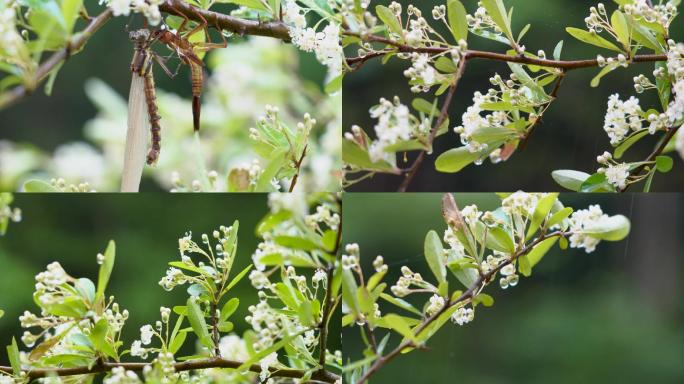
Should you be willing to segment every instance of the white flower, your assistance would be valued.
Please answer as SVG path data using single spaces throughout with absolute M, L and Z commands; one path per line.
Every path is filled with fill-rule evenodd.
M 144 358 L 146 358 L 147 354 L 147 350 L 143 347 L 142 348 L 142 344 L 140 340 L 136 340 L 132 343 L 131 347 L 131 351 L 130 349 L 131 356 L 138 356 Z
M 604 125 L 604 129 L 608 135 L 613 145 L 620 143 L 629 133 L 631 129 L 636 131 L 642 128 L 642 121 L 640 115 L 642 111 L 637 98 L 631 97 L 624 102 L 620 100 L 618 94 L 613 94 L 608 101 L 608 108 L 605 116 Z
M 104 384 L 133 384 L 142 383 L 138 376 L 132 371 L 128 371 L 121 367 L 114 367 L 108 377 L 102 380 Z
M 147 345 L 151 343 L 152 336 L 154 335 L 154 331 L 151 325 L 147 324 L 140 328 L 141 336 L 141 341 L 143 345 Z
M 426 309 L 426 313 L 429 317 L 433 315 L 443 308 L 445 304 L 445 302 L 444 298 L 436 294 L 434 294 L 429 300 L 429 304 Z
M 238 336 L 234 334 L 230 334 L 230 335 L 222 337 L 219 342 L 219 349 L 223 358 L 240 361 L 244 361 L 249 358 L 249 354 L 245 345 L 245 342 Z
M 108 6 L 112 11 L 114 16 L 129 16 L 131 8 L 131 0 L 110 0 Z
M 519 214 L 525 216 L 533 215 L 539 198 L 540 194 L 522 192 L 521 190 L 510 195 L 502 200 L 502 208 L 504 212 L 510 215 Z
M 627 184 L 627 180 L 630 174 L 629 171 L 630 165 L 626 163 L 619 163 L 617 164 L 609 164 L 607 168 L 603 168 L 602 171 L 605 175 L 607 180 L 618 189 L 624 189 Z
M 460 307 L 452 314 L 451 319 L 457 324 L 462 326 L 470 322 L 474 319 L 474 310 L 471 308 Z
M 261 381 L 265 381 L 270 375 L 269 367 L 270 367 L 278 363 L 277 356 L 278 358 L 277 352 L 272 352 L 272 353 L 264 357 L 260 362 L 261 371 L 259 375 Z
M 570 218 L 570 229 L 571 235 L 569 238 L 571 248 L 584 248 L 587 253 L 593 252 L 600 241 L 599 239 L 592 237 L 586 234 L 593 228 L 601 226 L 605 221 L 609 219 L 609 215 L 604 215 L 599 205 L 591 205 L 588 209 L 575 211 Z

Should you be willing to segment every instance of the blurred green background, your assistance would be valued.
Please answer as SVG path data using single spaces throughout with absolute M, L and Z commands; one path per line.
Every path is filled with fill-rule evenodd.
M 618 92 L 623 100 L 635 94 L 632 78 L 640 72 L 650 76 L 653 70 L 652 64 L 638 64 L 614 72 L 605 77 L 598 88 L 591 88 L 589 83 L 599 70 L 587 69 L 571 71 L 565 79 L 556 101 L 544 116 L 544 122 L 535 131 L 525 151 L 517 153 L 507 162 L 494 165 L 487 161 L 481 166 L 472 165 L 456 174 L 438 173 L 433 166 L 436 156 L 451 148 L 461 146 L 460 139 L 453 131 L 436 140 L 435 153 L 429 157 L 414 180 L 411 191 L 490 191 L 511 190 L 560 191 L 561 187 L 554 182 L 549 173 L 557 169 L 572 169 L 593 173 L 598 167 L 596 156 L 611 148 L 609 140 L 602 128 L 608 97 Z M 589 15 L 589 7 L 598 4 L 593 0 L 505 0 L 507 7 L 513 7 L 513 30 L 517 35 L 527 23 L 532 25 L 522 42 L 533 54 L 542 48 L 550 58 L 557 43 L 564 39 L 563 59 L 593 58 L 600 53 L 606 56 L 609 52 L 579 42 L 564 31 L 567 26 L 585 28 L 584 18 Z M 405 61 L 394 59 L 384 66 L 377 60 L 371 60 L 359 70 L 345 77 L 343 123 L 345 131 L 355 124 L 374 134 L 373 127 L 376 122 L 369 117 L 368 109 L 382 97 L 390 99 L 397 94 L 407 106 L 417 96 L 432 100 L 429 93 L 412 94 L 403 73 L 408 66 Z M 460 82 L 450 110 L 450 128 L 460 125 L 462 115 L 471 104 L 474 91 L 485 93 L 490 86 L 488 79 L 496 72 L 507 78 L 510 71 L 505 63 L 479 60 L 470 63 L 464 77 Z M 682 159 L 674 153 L 675 167 L 671 175 L 655 175 L 652 191 L 684 191 L 684 179 L 681 175 Z M 360 191 L 395 191 L 402 179 L 395 176 L 378 175 L 372 179 L 354 186 L 349 190 Z M 646 159 L 656 141 L 652 138 L 632 148 L 624 161 L 637 161 Z M 469 33 L 469 48 L 505 52 L 507 48 Z M 430 15 L 434 5 L 444 4 L 444 0 L 425 0 L 418 2 L 400 1 L 404 5 L 412 3 L 421 9 L 429 22 L 439 30 Z M 640 95 L 642 109 L 660 106 L 654 91 Z M 684 21 L 680 16 L 671 28 L 671 37 L 679 42 L 684 37 Z M 462 0 L 467 10 L 472 13 L 477 8 L 475 0 Z M 603 1 L 610 12 L 617 6 L 611 1 Z M 385 4 L 391 1 L 374 1 L 373 4 Z
M 461 327 L 449 322 L 427 344 L 428 349 L 399 356 L 376 375 L 372 383 L 684 383 L 684 314 L 682 277 L 684 196 L 673 194 L 629 194 L 612 197 L 597 195 L 560 194 L 565 206 L 582 209 L 592 204 L 600 204 L 606 214 L 624 214 L 632 220 L 632 231 L 627 239 L 616 243 L 602 242 L 593 253 L 587 254 L 582 250 L 561 251 L 556 247 L 536 266 L 530 278 L 522 278 L 518 286 L 503 291 L 494 283 L 484 290 L 495 298 L 495 305 L 490 308 L 478 307 L 474 322 Z M 442 234 L 446 227 L 440 215 L 441 194 L 418 194 L 345 194 L 344 199 L 345 212 L 343 242 L 360 244 L 362 265 L 366 271 L 372 271 L 372 262 L 377 254 L 383 255 L 390 271 L 384 281 L 391 285 L 397 281 L 401 264 L 425 276 L 432 276 L 422 255 L 424 236 L 431 228 Z M 476 204 L 482 209 L 494 209 L 500 204 L 495 194 L 455 194 L 458 205 Z M 361 344 L 359 332 L 357 327 L 343 329 L 344 358 L 359 359 Z M 411 295 L 408 301 L 423 303 L 428 296 Z M 393 339 L 388 347 L 393 348 L 399 340 Z M 391 308 L 380 306 L 384 314 Z M 460 284 L 450 276 L 452 284 Z
M 170 292 L 164 291 L 157 283 L 165 275 L 168 261 L 179 260 L 178 239 L 190 230 L 198 243 L 202 233 L 208 233 L 222 225 L 231 225 L 236 218 L 240 220 L 239 245 L 232 276 L 251 263 L 251 257 L 259 240 L 255 235 L 255 226 L 268 211 L 266 194 L 145 194 L 129 195 L 107 194 L 51 195 L 15 194 L 14 206 L 22 208 L 23 220 L 18 223 L 12 223 L 6 235 L 0 238 L 0 306 L 6 313 L 0 320 L 0 345 L 9 345 L 13 336 L 19 338 L 23 331 L 19 326 L 18 318 L 24 310 L 37 311 L 31 297 L 34 287 L 34 276 L 45 269 L 50 262 L 59 261 L 69 275 L 97 280 L 96 254 L 105 250 L 108 239 L 115 239 L 117 248 L 115 265 L 108 289 L 108 295 L 114 295 L 121 307 L 130 310 L 130 317 L 124 328 L 124 340 L 127 346 L 140 336 L 139 327 L 159 319 L 159 306 L 171 307 L 184 303 L 187 298 L 185 287 L 179 287 Z M 246 277 L 231 290 L 231 295 L 240 298 L 240 306 L 233 316 L 236 333 L 240 335 L 249 328 L 244 319 L 248 306 L 258 302 L 257 292 Z M 331 332 L 330 350 L 341 349 L 338 325 Z M 190 354 L 194 352 L 193 343 L 187 342 L 182 353 Z M 7 359 L 4 349 L 0 356 L 0 364 L 6 365 Z

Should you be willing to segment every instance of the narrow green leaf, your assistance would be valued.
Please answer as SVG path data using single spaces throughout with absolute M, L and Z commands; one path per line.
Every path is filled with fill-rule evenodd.
M 552 172 L 552 177 L 558 184 L 564 188 L 574 191 L 579 191 L 580 187 L 590 176 L 589 174 L 583 172 L 571 170 L 557 170 Z
M 49 193 L 60 192 L 59 190 L 50 184 L 40 180 L 29 180 L 24 183 L 23 188 L 24 192 L 33 193 Z
M 558 237 L 553 237 L 544 240 L 536 245 L 527 255 L 527 259 L 531 269 L 540 261 L 556 242 L 558 239 Z
M 116 250 L 115 242 L 112 240 L 110 240 L 105 251 L 103 255 L 104 257 L 103 261 L 99 268 L 98 277 L 96 296 L 99 301 L 104 298 L 105 291 L 109 281 L 114 266 Z
M 641 139 L 649 134 L 649 130 L 645 129 L 644 130 L 638 131 L 629 136 L 628 138 L 623 141 L 615 148 L 613 156 L 616 159 L 620 159 L 627 150 Z
M 403 317 L 392 313 L 383 317 L 383 319 L 390 328 L 400 333 L 403 337 L 412 341 L 416 340 L 415 336 L 412 330 L 408 324 Z
M 435 161 L 435 166 L 438 171 L 446 173 L 457 173 L 467 166 L 474 162 L 481 157 L 481 153 L 472 153 L 465 147 L 459 147 L 447 151 L 441 154 Z
M 401 36 L 402 34 L 402 28 L 400 23 L 395 14 L 387 7 L 379 4 L 376 8 L 376 14 L 380 19 L 388 28 L 390 32 L 397 34 Z
M 204 316 L 204 314 L 196 300 L 192 298 L 188 298 L 187 303 L 187 313 L 188 319 L 192 328 L 194 332 L 197 336 L 200 342 L 206 347 L 210 349 L 214 347 L 213 342 L 209 334 L 207 325 Z
M 617 215 L 601 221 L 601 223 L 585 230 L 585 234 L 598 239 L 609 241 L 619 241 L 625 238 L 629 234 L 630 228 L 630 221 L 624 215 Z
M 230 300 L 226 302 L 222 308 L 220 313 L 220 317 L 219 321 L 221 322 L 225 322 L 235 311 L 238 308 L 239 304 L 239 299 L 237 298 L 231 298 Z
M 631 30 L 628 22 L 624 14 L 618 10 L 613 12 L 611 19 L 611 24 L 619 40 L 623 47 L 625 52 L 630 52 L 631 34 Z
M 13 336 L 11 345 L 7 346 L 8 358 L 10 362 L 14 375 L 17 376 L 21 373 L 21 369 L 20 356 L 17 344 L 15 339 Z
M 614 44 L 595 33 L 576 28 L 569 27 L 565 29 L 568 33 L 577 39 L 588 44 L 611 50 L 618 52 L 622 52 L 622 50 Z
M 515 252 L 515 245 L 509 233 L 503 229 L 499 227 L 493 227 L 488 230 L 486 242 L 487 247 L 494 250 L 511 254 Z
M 468 30 L 468 25 L 466 17 L 467 13 L 465 8 L 459 0 L 449 0 L 447 3 L 447 19 L 452 34 L 456 42 L 460 40 L 467 40 Z
M 504 5 L 502 0 L 481 0 L 482 6 L 486 9 L 488 14 L 499 28 L 500 28 L 510 41 L 511 42 L 515 41 L 511 28 L 510 21 Z
M 444 252 L 441 240 L 438 234 L 434 230 L 430 230 L 426 236 L 424 243 L 424 251 L 426 260 L 429 266 L 439 283 L 442 283 L 446 281 L 446 267 L 444 261 Z

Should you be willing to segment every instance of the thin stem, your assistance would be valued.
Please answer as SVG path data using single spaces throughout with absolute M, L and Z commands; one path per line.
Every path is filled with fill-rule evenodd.
M 477 58 L 539 66 L 557 68 L 567 70 L 595 67 L 599 66 L 598 59 L 574 60 L 556 60 L 542 59 L 519 55 L 511 55 L 493 52 L 474 50 L 467 50 L 464 55 L 467 59 L 473 59 Z M 382 43 L 396 48 L 396 51 L 403 52 L 411 52 L 435 54 L 441 54 L 452 49 L 448 47 L 414 47 L 383 37 L 375 35 L 361 35 L 357 33 L 348 32 L 344 32 L 345 35 L 354 36 L 360 38 L 364 41 Z M 385 50 L 366 54 L 365 56 L 347 59 L 347 63 L 354 69 L 358 68 L 358 64 L 393 51 L 391 50 Z M 643 55 L 637 55 L 632 58 L 632 62 L 638 63 L 645 62 L 667 61 L 667 55 L 663 54 L 645 54 Z
M 438 118 L 430 133 L 428 140 L 428 146 L 432 148 L 437 132 L 448 116 L 448 111 L 459 81 L 463 74 L 467 63 L 466 59 L 464 58 L 460 65 L 459 70 L 448 92 Z M 401 192 L 406 192 L 423 162 L 426 156 L 426 151 L 421 151 L 420 153 L 409 169 L 407 174 L 398 191 Z
M 293 177 L 289 188 L 289 192 L 291 193 L 293 192 L 297 182 L 301 169 L 302 164 L 307 152 L 308 147 L 308 143 L 304 148 L 304 149 L 299 159 L 296 163 L 296 173 Z
M 326 290 L 326 294 L 321 321 L 319 325 L 319 365 L 321 366 L 321 370 L 325 370 L 325 362 L 327 347 L 327 340 L 329 321 L 332 316 L 335 305 L 331 289 L 335 267 L 335 263 L 328 263 L 326 269 L 328 289 Z M 340 221 L 338 225 L 338 229 L 335 246 L 333 250 L 332 255 L 336 257 L 341 247 L 342 225 L 342 203 L 340 199 L 339 203 L 340 207 L 339 218 L 340 216 Z
M 635 174 L 639 173 L 645 169 L 648 164 L 654 162 L 658 156 L 662 154 L 666 148 L 668 144 L 679 130 L 681 126 L 677 126 L 668 129 L 665 135 L 659 145 L 655 149 L 643 163 L 645 163 L 635 169 L 632 173 Z M 619 192 L 626 192 L 631 185 L 632 184 L 628 184 L 625 188 Z M 646 175 L 640 175 L 643 179 Z
M 53 376 L 69 376 L 109 372 L 114 368 L 121 367 L 127 370 L 140 372 L 151 363 L 128 363 L 102 362 L 91 367 L 51 368 L 44 368 L 23 370 L 30 379 L 34 379 Z M 198 359 L 175 363 L 174 368 L 176 372 L 206 369 L 211 368 L 230 368 L 235 369 L 241 366 L 243 362 L 219 358 L 209 358 L 205 359 Z M 307 374 L 307 371 L 294 369 L 287 369 L 269 368 L 271 377 L 301 378 Z M 326 371 L 318 371 L 312 374 L 312 379 L 327 383 L 333 383 L 337 380 L 339 380 L 339 376 Z M 261 366 L 258 364 L 254 364 L 247 368 L 252 372 L 261 372 Z M 0 371 L 9 374 L 13 372 L 11 367 L 0 366 Z
M 220 358 L 221 354 L 219 344 L 218 316 L 217 315 L 218 307 L 216 298 L 211 304 L 211 308 L 212 314 L 211 313 L 212 333 L 212 338 L 214 345 L 214 356 Z
M 542 121 L 543 116 L 546 112 L 550 105 L 556 98 L 565 76 L 565 71 L 562 71 L 559 75 L 554 87 L 550 95 L 553 99 L 545 108 L 543 112 L 539 115 L 537 119 L 533 124 L 528 130 L 523 139 L 520 146 L 521 151 L 525 149 L 529 140 L 529 139 L 536 128 Z
M 455 300 L 449 299 L 445 305 L 437 312 L 422 322 L 419 326 L 414 329 L 413 334 L 418 335 L 437 319 L 445 312 L 451 308 L 475 297 L 494 276 L 503 267 L 512 263 L 520 257 L 527 254 L 538 244 L 550 238 L 564 236 L 563 232 L 558 231 L 548 234 L 542 234 L 530 244 L 522 248 L 517 252 L 508 260 L 485 274 L 480 274 L 476 282 L 457 298 Z M 358 384 L 364 383 L 381 368 L 401 353 L 401 351 L 407 348 L 413 348 L 417 347 L 412 341 L 406 340 L 386 355 L 378 358 L 364 375 L 359 379 Z

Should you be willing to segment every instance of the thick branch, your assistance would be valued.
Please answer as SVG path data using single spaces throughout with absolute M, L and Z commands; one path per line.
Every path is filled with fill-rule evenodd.
M 179 16 L 184 16 L 192 20 L 199 22 L 203 22 L 203 18 L 212 27 L 232 32 L 241 35 L 254 35 L 278 38 L 285 41 L 290 41 L 289 33 L 286 25 L 281 21 L 263 21 L 246 20 L 212 11 L 201 9 L 181 0 L 168 0 L 159 5 L 160 11 Z
M 56 52 L 45 61 L 37 70 L 33 80 L 28 83 L 33 85 L 30 89 L 25 86 L 19 86 L 1 95 L 0 96 L 0 110 L 10 106 L 16 103 L 20 99 L 31 93 L 37 85 L 44 81 L 52 71 L 60 65 L 74 53 L 80 51 L 92 36 L 96 32 L 112 17 L 112 11 L 108 9 L 91 20 L 86 28 L 72 38 L 66 47 Z
M 429 135 L 428 142 L 429 147 L 432 148 L 437 132 L 447 118 L 450 105 L 456 90 L 458 83 L 464 72 L 467 62 L 465 58 L 461 63 L 457 74 L 448 92 L 438 118 Z M 421 151 L 420 153 L 410 168 L 398 191 L 401 192 L 406 192 L 426 156 L 426 151 Z
M 126 363 L 103 362 L 92 367 L 54 368 L 25 370 L 27 376 L 32 379 L 46 377 L 55 375 L 60 376 L 70 376 L 86 374 L 92 374 L 108 372 L 117 367 L 122 367 L 127 370 L 139 372 L 143 370 L 150 363 Z M 242 362 L 219 358 L 207 358 L 175 363 L 174 366 L 176 372 L 214 368 L 230 368 L 235 369 L 241 366 Z M 306 373 L 306 371 L 293 369 L 283 369 L 269 368 L 271 377 L 302 378 Z M 328 383 L 333 383 L 340 378 L 332 373 L 325 371 L 318 371 L 313 374 L 312 379 Z M 257 364 L 253 364 L 247 369 L 252 372 L 261 372 L 261 367 Z M 12 374 L 12 367 L 0 367 L 0 371 L 5 373 Z
M 506 262 L 502 263 L 484 275 L 480 274 L 476 282 L 457 298 L 453 300 L 449 298 L 446 303 L 439 311 L 423 321 L 419 326 L 414 329 L 413 334 L 418 335 L 437 319 L 445 312 L 451 308 L 475 297 L 494 276 L 501 269 L 531 251 L 538 244 L 550 238 L 563 236 L 563 232 L 553 232 L 553 233 L 541 235 L 530 244 L 525 246 L 513 255 Z M 406 340 L 386 355 L 381 357 L 376 360 L 368 371 L 359 379 L 358 384 L 363 384 L 374 374 L 387 363 L 399 355 L 404 349 L 418 347 L 412 341 Z

